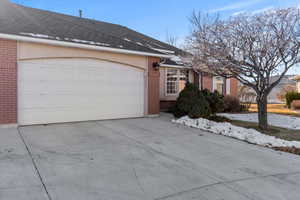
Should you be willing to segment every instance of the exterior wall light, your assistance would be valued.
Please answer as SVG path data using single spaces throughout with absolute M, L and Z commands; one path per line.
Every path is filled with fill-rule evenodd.
M 160 63 L 156 62 L 154 62 L 153 65 L 154 70 L 157 70 L 155 71 L 159 70 L 160 66 Z

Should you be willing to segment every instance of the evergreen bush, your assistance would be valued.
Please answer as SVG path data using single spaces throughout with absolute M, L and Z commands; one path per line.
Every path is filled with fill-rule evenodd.
M 205 118 L 209 116 L 210 116 L 211 112 L 210 106 L 206 99 L 203 95 L 199 89 L 195 84 L 187 83 L 185 87 L 180 93 L 175 105 L 172 110 L 173 113 L 176 118 L 179 118 L 187 115 L 192 118 L 198 118 L 202 117 Z
M 291 108 L 291 105 L 294 100 L 300 100 L 300 93 L 294 92 L 293 91 L 291 92 L 286 93 L 285 97 L 286 99 L 286 105 L 289 107 L 287 108 Z

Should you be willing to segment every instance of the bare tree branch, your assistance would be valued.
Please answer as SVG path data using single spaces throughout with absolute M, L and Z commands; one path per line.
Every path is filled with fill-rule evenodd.
M 252 88 L 257 93 L 257 102 L 260 104 L 266 101 L 268 95 L 271 91 L 282 79 L 290 69 L 300 63 L 300 10 L 296 8 L 290 8 L 286 9 L 279 9 L 253 15 L 247 15 L 243 14 L 226 19 L 222 19 L 218 16 L 209 16 L 194 12 L 190 20 L 193 26 L 193 30 L 189 39 L 189 45 L 194 55 L 194 67 L 200 69 L 207 69 L 213 73 L 227 78 L 232 77 L 237 79 L 245 85 Z M 276 81 L 270 81 L 274 75 L 279 75 Z
M 178 41 L 178 37 L 171 35 L 167 30 L 166 37 L 166 42 L 171 45 L 173 46 L 177 46 L 178 44 L 177 45 Z

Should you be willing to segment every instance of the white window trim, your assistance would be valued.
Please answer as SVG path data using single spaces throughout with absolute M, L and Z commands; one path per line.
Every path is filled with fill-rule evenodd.
M 225 82 L 223 78 L 219 76 L 213 76 L 213 82 L 212 80 L 213 84 L 212 82 L 213 86 L 213 91 L 212 89 L 213 92 L 218 89 L 217 86 L 217 84 L 219 80 L 216 79 L 218 78 L 222 78 L 223 82 L 222 85 L 223 83 L 223 89 L 221 90 L 224 90 L 224 86 Z M 227 91 L 226 88 L 225 90 Z
M 231 93 L 231 80 L 230 79 L 226 79 L 226 95 L 230 95 Z
M 178 96 L 180 92 L 179 89 L 179 85 L 177 85 L 177 87 L 178 91 L 175 93 L 170 93 L 166 92 L 168 91 L 167 86 L 168 81 L 167 79 L 168 71 L 169 69 L 172 70 L 176 70 L 177 72 L 177 84 L 179 84 L 180 74 L 180 72 L 182 69 L 166 68 L 165 71 L 165 96 Z
M 214 92 L 216 89 L 216 80 L 215 76 L 213 76 L 212 81 L 212 91 Z
M 179 92 L 175 93 L 168 93 L 168 87 L 167 89 L 168 81 L 168 70 L 176 70 L 177 72 L 177 76 L 178 74 L 178 69 L 173 69 L 175 68 L 170 69 L 166 68 L 165 73 L 165 95 L 168 96 L 176 96 L 180 93 Z M 177 78 L 178 80 L 178 77 Z

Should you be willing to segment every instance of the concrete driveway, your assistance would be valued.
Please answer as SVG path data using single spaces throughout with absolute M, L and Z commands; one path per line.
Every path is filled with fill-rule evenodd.
M 300 199 L 300 156 L 278 152 L 224 137 L 170 123 L 170 117 L 166 115 L 159 118 L 154 118 L 119 120 L 24 127 L 18 129 L 0 129 L 0 199 L 11 200 L 114 200 L 189 200 L 193 199 L 226 200 L 278 200 L 291 200 Z

